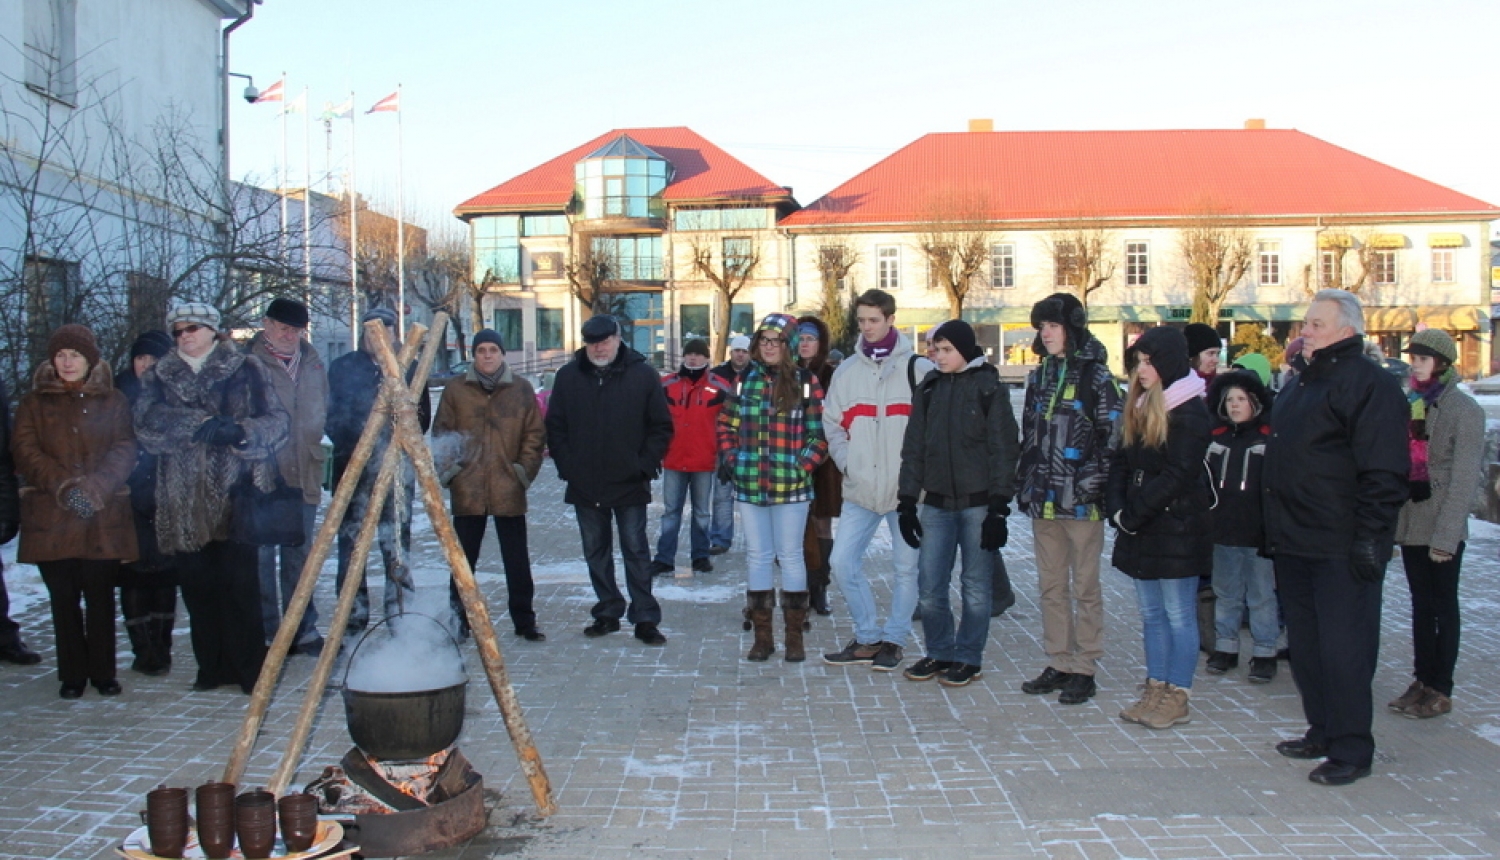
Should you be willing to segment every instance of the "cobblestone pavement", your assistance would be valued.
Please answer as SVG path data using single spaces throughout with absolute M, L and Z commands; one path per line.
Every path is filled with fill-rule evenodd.
M 1073 708 L 1019 692 L 1020 682 L 1044 667 L 1028 527 L 1015 517 L 1008 558 L 1020 602 L 992 627 L 983 676 L 968 688 L 952 689 L 816 660 L 851 637 L 847 616 L 836 593 L 834 617 L 815 619 L 806 664 L 745 662 L 748 637 L 739 626 L 744 564 L 740 549 L 716 559 L 716 572 L 658 580 L 668 646 L 647 648 L 624 631 L 595 641 L 581 636 L 592 601 L 575 524 L 549 465 L 534 490 L 530 532 L 545 643 L 526 643 L 510 635 L 494 538 L 489 536 L 479 569 L 514 683 L 549 773 L 560 811 L 538 819 L 471 644 L 465 647 L 472 682 L 462 749 L 485 776 L 493 808 L 490 828 L 464 847 L 428 856 L 449 860 L 495 857 L 1123 858 L 1500 857 L 1500 693 L 1484 679 L 1500 657 L 1500 528 L 1479 523 L 1464 562 L 1465 628 L 1454 713 L 1422 723 L 1377 711 L 1375 775 L 1351 787 L 1330 790 L 1307 782 L 1308 765 L 1277 756 L 1272 744 L 1302 732 L 1299 703 L 1287 670 L 1268 686 L 1249 686 L 1244 667 L 1221 678 L 1200 673 L 1192 695 L 1193 722 L 1162 734 L 1118 721 L 1116 712 L 1133 698 L 1143 668 L 1134 595 L 1122 574 L 1106 571 L 1107 649 L 1096 700 Z M 135 825 L 145 792 L 159 783 L 194 785 L 219 775 L 248 700 L 235 692 L 189 693 L 193 667 L 186 632 L 179 627 L 172 674 L 148 679 L 122 669 L 123 697 L 59 700 L 45 597 L 33 568 L 6 571 L 26 636 L 46 657 L 40 668 L 0 667 L 0 857 L 103 857 Z M 1405 584 L 1397 561 L 1388 580 L 1377 706 L 1401 692 L 1410 678 Z M 245 782 L 264 782 L 277 762 L 314 660 L 295 656 L 282 680 Z M 350 746 L 336 692 L 328 695 L 296 780 L 300 785 Z M 419 518 L 416 553 L 423 589 L 441 589 L 445 577 L 428 523 Z M 867 564 L 884 601 L 889 570 L 888 538 L 880 534 Z M 327 618 L 333 602 L 330 564 L 316 600 Z

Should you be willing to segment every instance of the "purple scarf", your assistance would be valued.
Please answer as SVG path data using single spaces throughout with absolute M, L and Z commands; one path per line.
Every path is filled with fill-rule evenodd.
M 859 343 L 862 352 L 868 357 L 877 362 L 881 361 L 893 352 L 899 335 L 896 329 L 892 327 L 884 338 L 872 344 L 861 337 Z

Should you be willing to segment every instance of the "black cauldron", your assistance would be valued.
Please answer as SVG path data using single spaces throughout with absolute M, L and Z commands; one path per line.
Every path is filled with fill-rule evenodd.
M 456 741 L 462 729 L 465 709 L 467 681 L 446 687 L 404 692 L 375 692 L 350 689 L 347 682 L 350 668 L 346 667 L 343 697 L 347 724 L 352 740 L 359 749 L 379 760 L 411 760 L 425 758 L 446 749 Z M 349 660 L 349 667 L 353 666 L 360 647 L 377 628 L 391 619 L 385 619 L 375 625 L 360 640 Z M 404 612 L 399 618 L 421 617 L 443 626 L 428 616 Z

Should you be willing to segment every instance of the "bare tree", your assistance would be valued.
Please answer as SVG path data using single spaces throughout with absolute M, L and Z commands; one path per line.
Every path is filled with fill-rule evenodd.
M 1086 219 L 1081 219 L 1046 235 L 1045 241 L 1047 250 L 1054 262 L 1055 283 L 1057 287 L 1072 290 L 1086 309 L 1090 305 L 1093 295 L 1113 278 L 1119 262 L 1115 252 L 1115 237 L 1113 232 Z
M 836 237 L 825 242 L 818 248 L 818 266 L 820 278 L 820 294 L 817 314 L 830 329 L 830 347 L 842 347 L 854 333 L 850 323 L 849 312 L 855 291 L 850 273 L 860 261 L 860 254 L 847 237 Z
M 763 252 L 760 241 L 752 236 L 726 236 L 716 233 L 692 233 L 689 242 L 690 264 L 692 271 L 711 282 L 715 289 L 711 328 L 710 354 L 717 357 L 726 355 L 731 308 L 734 300 L 759 269 Z
M 1338 288 L 1359 295 L 1368 287 L 1375 286 L 1390 249 L 1380 247 L 1373 228 L 1364 227 L 1334 227 L 1320 236 L 1319 246 L 1318 277 L 1307 285 L 1309 296 L 1321 288 Z M 1345 259 L 1352 253 L 1357 268 L 1352 279 L 1346 275 Z
M 950 317 L 961 318 L 964 305 L 974 285 L 979 281 L 991 254 L 991 235 L 987 228 L 987 204 L 983 195 L 970 191 L 949 191 L 935 194 L 928 203 L 923 221 L 917 226 L 919 247 L 926 257 L 932 282 L 942 288 L 948 300 Z
M 1226 217 L 1209 213 L 1194 219 L 1179 231 L 1179 250 L 1193 290 L 1191 321 L 1211 325 L 1217 325 L 1220 310 L 1230 293 L 1243 279 L 1255 260 L 1254 247 L 1250 234 Z
M 603 238 L 580 235 L 570 245 L 569 259 L 564 263 L 564 274 L 568 281 L 570 293 L 581 305 L 592 313 L 608 313 L 612 307 L 614 295 L 620 291 L 619 267 L 614 246 Z
M 463 232 L 455 231 L 436 240 L 428 253 L 407 263 L 410 283 L 409 295 L 434 314 L 441 311 L 448 314 L 451 330 L 458 347 L 459 361 L 467 358 L 464 308 L 469 307 L 468 317 L 474 333 L 483 328 L 482 290 L 477 290 L 473 276 L 474 268 Z

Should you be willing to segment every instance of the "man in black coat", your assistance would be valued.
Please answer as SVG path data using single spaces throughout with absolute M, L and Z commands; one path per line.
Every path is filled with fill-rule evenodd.
M 618 322 L 611 316 L 599 315 L 586 322 L 581 331 L 585 345 L 556 375 L 546 418 L 548 446 L 560 478 L 568 483 L 564 502 L 574 506 L 591 579 L 598 601 L 592 609 L 593 623 L 583 632 L 593 638 L 619 630 L 622 615 L 635 625 L 635 637 L 650 645 L 663 645 L 666 639 L 658 630 L 662 610 L 651 592 L 650 556 L 646 530 L 646 509 L 650 499 L 650 483 L 657 475 L 673 434 L 673 424 L 658 373 L 634 350 L 623 344 Z M 614 576 L 611 518 L 618 528 L 629 596 L 628 609 Z
M 1325 290 L 1316 294 L 1306 313 L 1302 335 L 1314 353 L 1305 370 L 1279 395 L 1263 473 L 1265 527 L 1288 632 L 1292 670 L 1310 727 L 1304 737 L 1277 744 L 1280 754 L 1299 759 L 1326 758 L 1309 776 L 1323 785 L 1346 785 L 1369 774 L 1374 752 L 1371 682 L 1376 668 L 1383 578 L 1392 550 L 1397 515 L 1408 494 L 1407 403 L 1395 378 L 1364 356 L 1363 311 L 1358 299 L 1344 290 Z
M 0 544 L 7 543 L 18 534 L 20 521 L 18 480 L 10 445 L 10 411 L 8 398 L 4 384 L 0 381 Z M 0 661 L 21 665 L 33 665 L 40 662 L 40 656 L 25 645 L 20 636 L 19 625 L 9 617 L 9 601 L 3 578 L 3 570 L 0 570 Z

